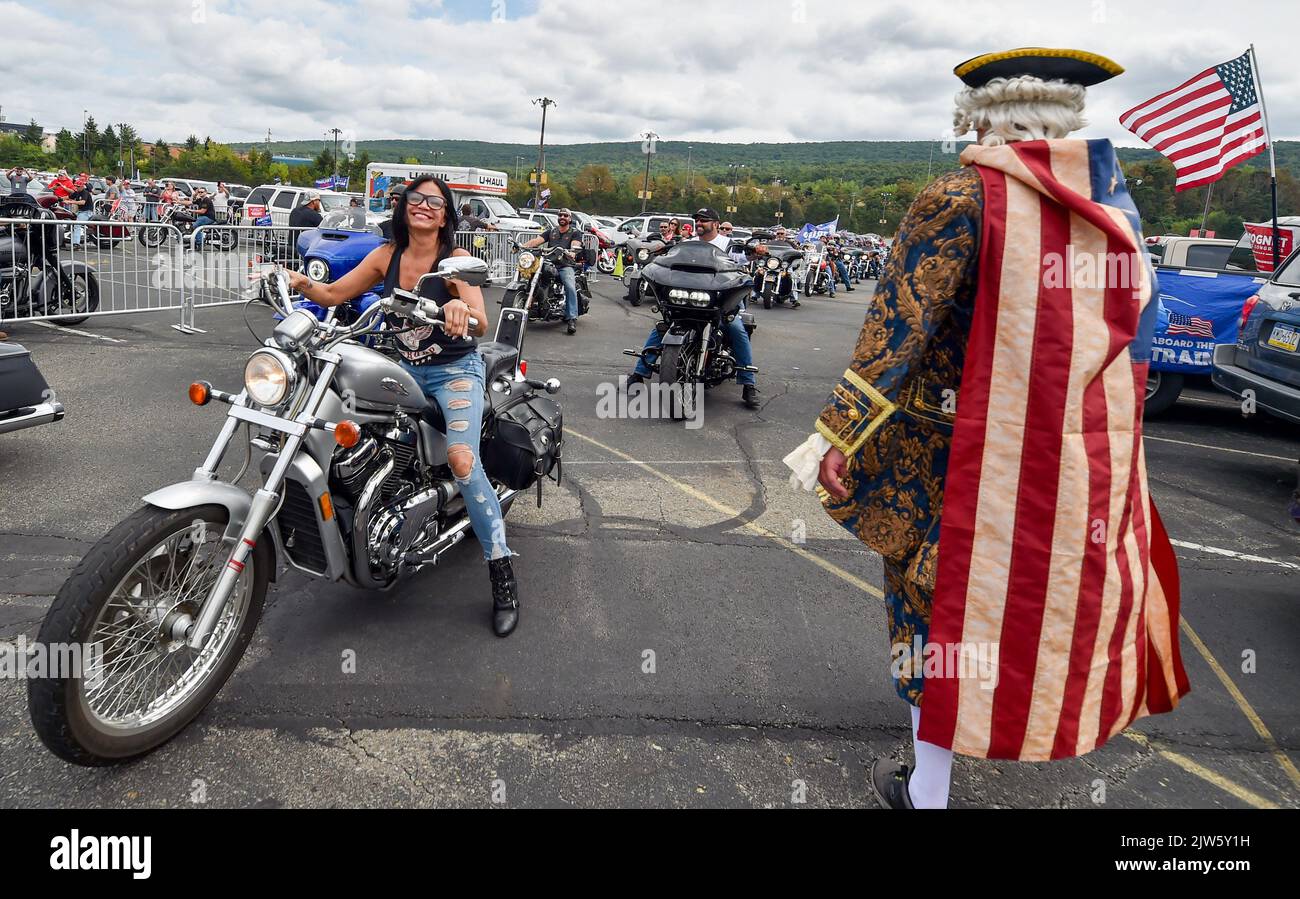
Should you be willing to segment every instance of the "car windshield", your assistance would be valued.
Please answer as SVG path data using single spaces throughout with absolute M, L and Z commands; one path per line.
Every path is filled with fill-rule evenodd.
M 517 217 L 517 213 L 511 205 L 505 199 L 498 197 L 479 197 L 483 204 L 495 215 L 499 217 Z
M 321 199 L 322 207 L 326 210 L 334 210 L 348 207 L 350 198 L 344 195 L 336 195 L 322 194 Z

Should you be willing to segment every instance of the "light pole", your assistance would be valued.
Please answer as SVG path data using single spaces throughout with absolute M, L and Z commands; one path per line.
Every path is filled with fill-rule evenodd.
M 731 205 L 726 207 L 727 213 L 733 215 L 738 214 L 738 180 L 739 170 L 746 167 L 744 164 L 730 163 L 728 167 L 731 171 L 732 176 L 731 181 Z
M 545 176 L 544 147 L 546 112 L 549 106 L 556 105 L 555 101 L 543 96 L 532 101 L 533 105 L 540 105 L 542 109 L 541 131 L 539 141 L 539 149 L 537 175 L 534 186 L 534 196 L 533 209 L 540 209 L 540 197 L 541 185 Z
M 444 151 L 431 150 L 432 164 L 436 166 L 441 156 L 444 155 Z
M 777 187 L 778 205 L 778 210 L 776 214 L 776 218 L 779 225 L 784 216 L 783 205 L 783 199 L 784 193 L 781 186 L 784 182 L 778 178 L 773 178 L 773 184 Z
M 685 191 L 683 196 L 689 199 L 691 191 L 691 185 L 692 165 L 691 167 L 693 145 L 688 145 L 687 175 Z
M 338 137 L 342 130 L 335 127 L 330 129 L 334 136 L 333 172 L 331 184 L 331 189 L 335 188 L 337 184 L 338 162 Z
M 516 163 L 516 181 L 520 180 L 520 172 L 521 162 L 525 157 L 521 155 L 515 155 Z
M 642 198 L 643 203 L 641 213 L 645 214 L 650 193 L 649 188 L 650 167 L 652 157 L 656 151 L 655 144 L 659 137 L 655 132 L 651 131 L 642 132 L 643 143 L 642 141 L 643 152 L 646 157 L 646 167 L 643 185 Z

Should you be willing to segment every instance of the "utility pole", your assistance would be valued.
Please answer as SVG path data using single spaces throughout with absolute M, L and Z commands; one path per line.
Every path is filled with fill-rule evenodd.
M 541 131 L 540 136 L 537 175 L 534 187 L 534 209 L 540 209 L 540 195 L 541 187 L 545 174 L 544 146 L 546 115 L 547 107 L 557 103 L 546 96 L 532 100 L 533 105 L 540 105 L 542 109 Z
M 646 168 L 643 186 L 642 197 L 643 203 L 641 213 L 645 214 L 650 193 L 649 188 L 649 183 L 651 160 L 656 151 L 655 143 L 660 137 L 652 131 L 642 132 L 643 142 L 643 152 L 646 157 Z
M 86 125 L 88 117 L 88 110 L 83 109 L 83 156 L 88 170 L 89 168 L 89 156 L 88 137 L 86 131 Z

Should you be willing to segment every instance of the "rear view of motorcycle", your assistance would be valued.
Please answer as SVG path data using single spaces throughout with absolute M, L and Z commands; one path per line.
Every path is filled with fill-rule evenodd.
M 441 308 L 420 296 L 429 278 L 452 278 L 477 286 L 487 279 L 487 264 L 471 257 L 452 257 L 421 279 L 413 292 L 398 290 L 347 325 L 293 307 L 284 271 L 276 268 L 261 275 L 258 297 L 283 315 L 268 339 L 246 360 L 243 389 L 231 394 L 200 380 L 189 387 L 190 400 L 200 406 L 216 401 L 230 406 L 222 430 L 191 479 L 145 495 L 144 505 L 105 535 L 76 566 L 47 612 L 37 639 L 44 645 L 85 646 L 82 670 L 28 682 L 29 710 L 37 733 L 48 748 L 66 761 L 92 766 L 118 763 L 148 752 L 178 733 L 204 709 L 232 674 L 255 631 L 278 567 L 289 566 L 310 577 L 376 590 L 388 590 L 441 559 L 471 531 L 464 501 L 447 460 L 447 441 L 440 409 L 394 359 L 356 342 L 385 311 L 430 326 L 442 326 Z M 546 395 L 560 391 L 559 382 L 526 380 L 520 364 L 521 323 L 502 315 L 496 340 L 478 345 L 485 364 L 485 406 L 481 458 L 506 514 L 521 493 L 548 476 L 558 480 L 563 430 L 560 406 Z M 243 465 L 226 481 L 217 472 L 228 448 L 244 443 Z M 258 449 L 262 486 L 251 492 L 238 484 Z
M 773 243 L 766 246 L 767 254 L 761 257 L 756 284 L 757 292 L 762 298 L 764 309 L 770 309 L 775 305 L 789 304 L 792 309 L 801 305 L 797 298 L 797 287 L 803 261 L 803 251 L 788 244 Z

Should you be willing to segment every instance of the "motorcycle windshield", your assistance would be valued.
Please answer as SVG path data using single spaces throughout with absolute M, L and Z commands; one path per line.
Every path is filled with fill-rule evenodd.
M 745 269 L 736 264 L 731 258 L 710 244 L 700 241 L 688 241 L 680 244 L 656 259 L 645 269 L 645 278 L 655 284 L 663 287 L 689 290 L 720 291 L 732 290 L 746 283 L 749 277 Z

